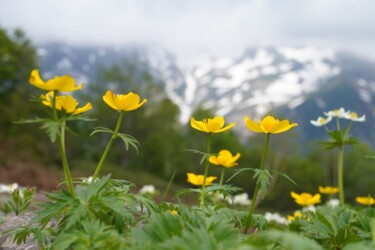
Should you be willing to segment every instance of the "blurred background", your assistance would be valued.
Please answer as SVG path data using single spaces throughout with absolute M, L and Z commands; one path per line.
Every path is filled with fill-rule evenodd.
M 238 122 L 234 130 L 213 136 L 214 153 L 224 148 L 241 155 L 238 168 L 258 167 L 266 135 L 255 135 L 244 127 L 243 116 L 258 120 L 269 113 L 299 123 L 297 129 L 271 137 L 271 153 L 266 168 L 284 172 L 297 182 L 297 187 L 283 178 L 274 178 L 263 206 L 286 211 L 295 205 L 288 198 L 290 191 L 316 193 L 319 185 L 336 185 L 336 150 L 326 151 L 319 142 L 327 139 L 324 129 L 312 126 L 310 122 L 327 111 L 341 107 L 366 115 L 366 122 L 353 124 L 352 134 L 360 139 L 360 144 L 345 149 L 345 180 L 347 200 L 352 202 L 357 195 L 375 194 L 375 162 L 371 158 L 375 144 L 374 114 L 375 96 L 375 2 L 369 0 L 261 1 L 251 0 L 163 1 L 79 0 L 52 1 L 44 0 L 0 0 L 0 183 L 18 182 L 22 186 L 37 186 L 40 191 L 54 189 L 63 175 L 57 148 L 37 125 L 20 125 L 13 122 L 25 118 L 42 117 L 46 115 L 42 106 L 29 101 L 31 95 L 41 94 L 37 89 L 27 84 L 31 69 L 38 68 L 45 80 L 57 75 L 70 74 L 79 82 L 85 83 L 84 91 L 75 94 L 81 103 L 92 102 L 94 109 L 88 114 L 97 121 L 70 123 L 73 133 L 67 135 L 68 156 L 74 177 L 84 177 L 92 174 L 109 138 L 104 134 L 89 136 L 95 126 L 114 128 L 118 115 L 101 100 L 107 88 L 119 92 L 137 92 L 149 102 L 140 109 L 126 114 L 122 130 L 136 137 L 141 144 L 139 155 L 133 150 L 126 151 L 120 140 L 112 149 L 103 171 L 117 178 L 125 178 L 139 185 L 152 184 L 162 191 L 175 171 L 174 188 L 185 187 L 186 172 L 204 173 L 199 156 L 184 149 L 205 150 L 206 136 L 190 127 L 188 122 L 191 116 L 200 119 L 216 115 L 225 116 L 227 122 Z M 233 179 L 232 183 L 251 192 L 254 184 L 251 174 L 247 172 Z M 210 173 L 219 175 L 221 169 L 212 165 Z M 230 168 L 227 177 L 234 172 Z

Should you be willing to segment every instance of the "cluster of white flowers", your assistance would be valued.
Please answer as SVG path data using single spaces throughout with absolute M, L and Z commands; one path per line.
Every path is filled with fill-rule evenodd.
M 154 194 L 156 191 L 155 187 L 152 185 L 144 185 L 139 191 L 139 193 L 144 194 Z
M 337 207 L 340 203 L 339 199 L 331 199 L 327 201 L 327 205 L 333 207 Z
M 287 218 L 282 216 L 278 213 L 276 213 L 266 212 L 264 216 L 268 221 L 269 222 L 274 222 L 281 225 L 287 225 L 289 222 Z
M 340 118 L 342 118 L 357 122 L 364 122 L 366 119 L 366 115 L 364 115 L 360 117 L 358 115 L 356 112 L 346 111 L 345 110 L 345 109 L 341 107 L 340 109 L 332 110 L 328 112 L 324 112 L 324 113 L 327 117 L 326 118 L 322 117 L 318 117 L 318 119 L 316 120 L 310 120 L 311 124 L 317 127 L 323 126 L 327 124 L 331 121 L 333 117 Z
M 234 205 L 247 206 L 251 205 L 251 200 L 249 198 L 247 193 L 242 193 L 235 195 L 232 199 L 228 197 L 226 199 L 228 203 Z
M 4 184 L 0 184 L 0 193 L 11 193 L 18 188 L 19 188 L 19 187 L 18 183 L 14 183 L 12 184 L 8 184 L 10 185 Z

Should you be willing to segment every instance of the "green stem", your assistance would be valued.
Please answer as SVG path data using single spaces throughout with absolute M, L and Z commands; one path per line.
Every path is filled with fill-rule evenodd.
M 207 147 L 207 155 L 205 167 L 204 175 L 201 192 L 200 201 L 200 207 L 202 207 L 204 206 L 205 192 L 206 180 L 208 172 L 209 164 L 209 159 L 211 147 L 212 133 L 210 133 L 208 134 Z
M 170 189 L 172 183 L 177 172 L 177 170 L 175 170 L 172 175 L 169 181 L 165 191 L 162 197 L 161 202 L 161 203 L 165 200 L 166 196 L 168 193 Z
M 339 119 L 337 116 L 336 119 L 337 130 L 340 130 L 340 124 Z
M 119 129 L 120 129 L 122 120 L 124 116 L 124 112 L 122 111 L 120 114 L 119 118 L 117 122 L 115 130 L 112 135 L 100 160 L 97 166 L 92 179 L 94 181 L 98 176 L 105 160 L 110 149 L 115 139 L 117 138 Z
M 60 134 L 58 138 L 58 145 L 61 158 L 63 166 L 64 174 L 67 187 L 72 196 L 75 197 L 75 195 L 73 183 L 69 167 L 66 155 L 65 146 L 65 121 L 62 121 Z
M 222 167 L 221 175 L 219 185 L 221 186 L 223 182 L 225 174 L 225 167 Z
M 372 236 L 373 244 L 375 247 L 375 216 L 372 221 L 373 226 L 372 229 Z
M 255 207 L 259 190 L 260 186 L 260 184 L 257 180 L 256 184 L 252 199 L 251 204 L 251 205 L 246 221 L 244 231 L 245 234 L 247 232 L 251 224 L 252 217 Z M 266 143 L 265 148 L 263 152 L 259 169 L 261 170 L 265 169 L 264 168 L 265 161 L 269 146 L 270 136 L 272 134 L 268 133 L 267 134 Z
M 60 133 L 58 136 L 58 146 L 61 159 L 63 167 L 65 180 L 68 190 L 73 197 L 75 197 L 75 195 L 73 183 L 68 163 L 66 155 L 65 144 L 65 121 L 61 119 L 60 122 L 61 128 Z M 56 107 L 56 99 L 58 91 L 54 90 L 56 91 L 53 91 L 53 99 L 52 103 L 53 109 L 53 118 L 55 122 L 58 122 L 59 120 Z
M 339 148 L 338 157 L 338 179 L 339 195 L 340 205 L 344 205 L 344 192 L 343 175 L 343 166 L 344 146 L 340 146 Z

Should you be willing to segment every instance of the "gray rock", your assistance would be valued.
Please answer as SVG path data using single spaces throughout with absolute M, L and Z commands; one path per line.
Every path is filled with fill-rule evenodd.
M 33 213 L 25 213 L 18 216 L 12 215 L 14 216 L 6 216 L 2 218 L 2 222 L 0 225 L 0 250 L 35 250 L 39 249 L 37 243 L 32 241 L 32 237 L 28 237 L 28 238 L 24 244 L 18 245 L 15 243 L 13 243 L 13 238 L 11 234 L 6 232 L 7 231 L 13 229 L 14 229 L 20 226 L 24 226 L 30 224 L 31 221 L 35 214 Z

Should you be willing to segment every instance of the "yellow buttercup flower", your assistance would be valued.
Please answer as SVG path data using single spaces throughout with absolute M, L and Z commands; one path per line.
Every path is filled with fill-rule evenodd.
M 247 128 L 252 131 L 258 133 L 268 133 L 275 134 L 285 132 L 290 129 L 298 125 L 299 124 L 295 123 L 290 124 L 289 120 L 284 120 L 280 121 L 271 116 L 266 117 L 258 123 L 252 120 L 250 120 L 246 115 L 244 118 L 246 125 Z
M 356 202 L 362 205 L 365 205 L 370 206 L 375 204 L 375 199 L 373 197 L 367 196 L 365 197 L 356 197 Z
M 55 107 L 58 110 L 63 110 L 67 113 L 71 114 L 76 115 L 86 112 L 92 109 L 92 106 L 90 102 L 80 108 L 77 108 L 78 104 L 79 104 L 72 96 L 68 95 L 66 96 L 56 96 Z M 42 103 L 47 106 L 52 107 L 53 107 L 53 100 L 54 92 L 52 91 L 50 92 L 49 92 L 45 95 L 41 95 Z
M 319 186 L 319 192 L 323 194 L 331 195 L 339 192 L 339 189 L 337 187 L 329 186 Z
M 298 194 L 294 192 L 291 192 L 291 197 L 294 198 L 295 202 L 300 205 L 303 206 L 308 206 L 316 204 L 321 202 L 320 198 L 321 198 L 320 194 L 311 195 L 313 194 L 302 192 L 304 193 Z
M 190 121 L 191 126 L 195 129 L 203 132 L 210 133 L 218 133 L 226 131 L 235 126 L 237 124 L 234 122 L 229 124 L 228 126 L 224 127 L 225 122 L 224 117 L 217 117 L 206 119 L 201 120 L 203 121 L 198 121 L 196 120 L 192 117 Z
M 69 75 L 57 76 L 47 81 L 46 82 L 42 80 L 39 74 L 39 71 L 35 69 L 31 73 L 29 80 L 30 84 L 35 86 L 43 90 L 50 91 L 54 91 L 69 92 L 82 89 L 83 88 L 83 84 L 76 86 L 75 80 L 70 76 Z
M 178 214 L 177 210 L 173 209 L 168 211 L 171 213 L 169 214 L 176 215 Z
M 236 166 L 239 163 L 235 162 L 239 159 L 240 155 L 238 152 L 234 157 L 230 151 L 224 149 L 219 152 L 218 156 L 210 156 L 209 161 L 211 163 L 215 165 L 220 165 L 228 168 Z
M 144 99 L 141 103 L 140 99 L 139 95 L 132 92 L 130 92 L 127 94 L 115 94 L 110 90 L 109 89 L 103 97 L 104 102 L 113 109 L 119 111 L 132 111 L 137 109 L 147 102 L 147 99 Z
M 294 221 L 296 218 L 301 219 L 302 217 L 302 213 L 300 211 L 296 211 L 295 210 L 294 215 L 288 215 L 287 217 L 289 222 L 290 221 Z
M 203 184 L 204 176 L 205 175 L 196 175 L 193 173 L 187 173 L 187 182 L 188 182 L 192 184 L 197 186 L 201 186 Z M 212 176 L 207 176 L 205 185 L 207 186 L 212 184 L 212 182 L 218 177 Z

